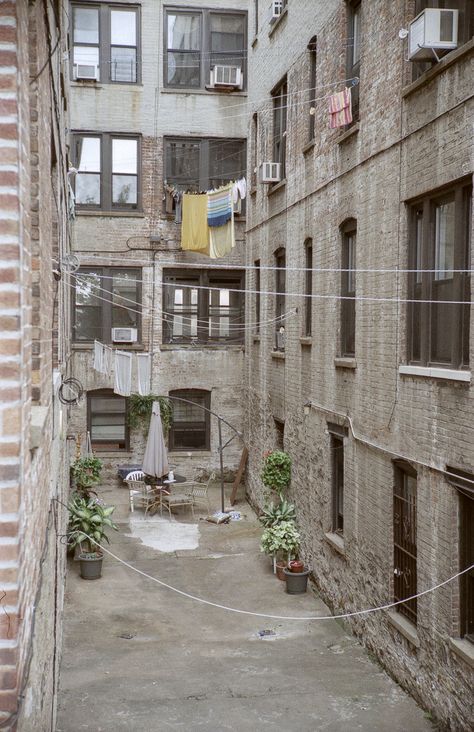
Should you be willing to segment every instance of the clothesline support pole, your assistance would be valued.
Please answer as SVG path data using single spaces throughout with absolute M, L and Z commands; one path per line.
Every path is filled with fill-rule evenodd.
M 218 424 L 219 446 L 220 468 L 221 497 L 221 510 L 223 514 L 225 507 L 224 484 L 224 475 L 223 456 L 222 429 L 221 418 L 222 417 L 218 416 Z

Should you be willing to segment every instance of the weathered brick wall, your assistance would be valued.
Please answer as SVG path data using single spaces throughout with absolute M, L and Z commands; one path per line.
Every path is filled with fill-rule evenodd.
M 71 130 L 128 132 L 141 135 L 141 171 L 143 211 L 131 216 L 120 214 L 83 214 L 78 209 L 74 235 L 74 250 L 80 257 L 82 266 L 96 264 L 142 267 L 142 349 L 153 351 L 153 388 L 155 393 L 167 394 L 170 389 L 199 388 L 211 391 L 211 409 L 224 417 L 238 430 L 242 429 L 243 401 L 243 346 L 179 348 L 162 343 L 163 269 L 175 264 L 226 265 L 230 267 L 244 264 L 245 252 L 245 221 L 236 221 L 236 247 L 228 257 L 215 260 L 180 250 L 181 226 L 163 214 L 163 136 L 170 135 L 247 138 L 246 93 L 224 94 L 210 92 L 182 93 L 163 88 L 163 4 L 149 1 L 141 3 L 142 33 L 142 85 L 91 84 L 71 83 Z M 172 453 L 169 460 L 177 471 L 192 479 L 219 466 L 217 422 L 211 421 L 211 450 L 207 452 Z M 91 348 L 75 344 L 72 371 L 87 391 L 99 388 L 112 388 L 114 382 L 90 371 Z M 105 465 L 103 486 L 117 484 L 116 465 L 123 463 L 141 463 L 145 441 L 140 432 L 132 431 L 130 453 L 103 454 Z M 86 401 L 72 410 L 70 436 L 81 436 L 84 444 L 86 428 Z M 238 468 L 242 447 L 237 439 L 224 452 L 224 464 L 231 470 Z M 212 0 L 205 7 L 232 7 L 232 3 Z M 159 246 L 150 244 L 150 235 L 162 238 Z M 239 10 L 245 9 L 249 3 L 240 2 L 233 5 Z M 224 441 L 230 437 L 228 429 L 224 427 Z M 203 7 L 198 1 L 189 6 Z
M 250 449 L 248 480 L 251 499 L 262 506 L 264 497 L 259 477 L 263 452 L 276 446 L 275 418 L 285 421 L 285 448 L 294 460 L 290 496 L 296 504 L 304 554 L 325 597 L 337 613 L 388 603 L 393 596 L 393 457 L 400 454 L 412 459 L 418 471 L 418 589 L 425 589 L 455 574 L 459 567 L 457 495 L 441 474 L 422 464 L 443 468 L 447 464 L 474 466 L 472 423 L 472 388 L 467 384 L 398 375 L 398 365 L 406 362 L 406 306 L 396 300 L 408 296 L 404 274 L 365 272 L 357 273 L 357 295 L 394 299 L 390 302 L 358 301 L 356 305 L 356 369 L 336 367 L 340 337 L 339 271 L 313 274 L 313 335 L 310 342 L 302 342 L 304 299 L 288 294 L 285 309 L 298 308 L 298 314 L 287 319 L 285 356 L 272 355 L 274 336 L 271 326 L 256 338 L 248 333 L 246 439 Z M 403 96 L 401 91 L 410 82 L 411 69 L 397 31 L 408 24 L 413 3 L 362 2 L 362 45 L 359 130 L 342 141 L 340 130 L 329 131 L 326 95 L 344 86 L 327 86 L 345 77 L 346 24 L 344 3 L 336 0 L 316 9 L 311 2 L 289 3 L 289 11 L 270 36 L 264 22 L 250 60 L 251 112 L 258 111 L 259 133 L 258 162 L 271 159 L 272 113 L 268 93 L 287 72 L 289 93 L 286 184 L 270 194 L 267 186 L 258 185 L 251 201 L 247 239 L 247 264 L 261 259 L 261 289 L 275 291 L 275 273 L 263 268 L 274 265 L 274 251 L 280 246 L 287 247 L 287 293 L 304 293 L 304 273 L 293 269 L 305 266 L 304 241 L 313 239 L 313 268 L 341 268 L 339 226 L 349 217 L 357 218 L 357 269 L 407 269 L 407 210 L 404 201 L 473 173 L 471 75 L 472 49 L 428 83 Z M 473 669 L 451 649 L 450 639 L 459 635 L 459 591 L 457 581 L 419 600 L 417 648 L 390 623 L 386 612 L 350 621 L 353 629 L 396 679 L 451 730 L 465 730 L 473 720 L 470 696 Z M 349 423 L 342 416 L 349 415 L 356 433 L 345 440 L 344 538 L 342 551 L 327 534 L 331 532 L 331 455 L 327 422 Z M 313 34 L 317 36 L 317 84 L 314 145 L 308 146 L 308 104 L 299 103 L 309 85 L 309 56 L 305 46 Z M 262 297 L 262 320 L 274 317 L 274 297 Z M 309 399 L 314 405 L 306 417 L 302 406 Z M 247 317 L 254 317 L 254 303 L 249 299 Z
M 53 10 L 39 1 L 28 3 L 0 2 L 0 63 L 2 67 L 0 90 L 0 325 L 2 346 L 0 360 L 1 401 L 0 406 L 0 583 L 2 611 L 0 619 L 0 720 L 4 729 L 45 730 L 54 728 L 54 702 L 57 677 L 56 649 L 60 646 L 61 610 L 64 551 L 58 551 L 56 530 L 64 534 L 64 511 L 60 510 L 54 524 L 52 497 L 64 498 L 64 466 L 61 425 L 64 415 L 53 395 L 59 385 L 60 374 L 53 375 L 52 333 L 54 288 L 52 280 L 53 222 L 58 220 L 62 248 L 67 248 L 64 185 L 58 198 L 60 209 L 53 214 L 51 139 L 58 140 L 58 168 L 62 165 L 62 181 L 65 175 L 64 130 L 66 125 L 58 77 L 50 66 L 34 81 L 58 36 Z M 52 87 L 59 100 L 59 118 L 53 119 Z M 52 63 L 59 69 L 61 45 Z M 66 363 L 55 354 L 55 361 L 64 370 Z

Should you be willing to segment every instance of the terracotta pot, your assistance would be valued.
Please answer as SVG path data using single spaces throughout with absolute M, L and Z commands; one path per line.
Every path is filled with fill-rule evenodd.
M 294 573 L 300 573 L 304 571 L 304 564 L 302 561 L 298 560 L 293 560 L 289 562 L 288 567 L 289 570 Z
M 276 564 L 276 575 L 280 581 L 285 581 L 284 569 L 287 567 L 287 563 L 283 561 L 277 561 Z

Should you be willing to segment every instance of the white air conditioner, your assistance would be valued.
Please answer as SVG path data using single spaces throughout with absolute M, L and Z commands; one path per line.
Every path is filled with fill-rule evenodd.
M 212 88 L 225 87 L 230 87 L 242 89 L 243 83 L 243 76 L 241 68 L 236 66 L 217 65 L 212 68 L 210 76 L 210 85 Z
M 73 64 L 73 75 L 75 80 L 99 80 L 99 68 L 97 64 Z
M 129 343 L 133 343 L 137 342 L 137 328 L 121 327 L 112 328 L 112 342 Z
M 413 61 L 424 60 L 432 60 L 434 55 L 438 59 L 436 51 L 447 51 L 457 48 L 458 30 L 458 9 L 436 9 L 426 8 L 409 25 L 409 60 Z
M 270 162 L 263 162 L 260 166 L 260 182 L 265 183 L 270 183 L 279 182 L 281 179 L 281 167 L 280 163 Z
M 285 6 L 286 6 L 286 2 L 283 0 L 273 0 L 270 9 L 270 23 L 274 23 L 282 14 Z

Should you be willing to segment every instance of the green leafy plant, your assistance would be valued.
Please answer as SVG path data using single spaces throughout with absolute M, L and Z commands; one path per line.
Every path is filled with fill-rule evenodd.
M 264 457 L 264 462 L 261 477 L 262 481 L 267 488 L 277 493 L 281 498 L 284 491 L 288 486 L 291 476 L 291 458 L 286 452 L 280 451 L 274 451 L 267 453 Z
M 103 541 L 109 542 L 106 532 L 110 529 L 118 530 L 117 526 L 113 523 L 110 517 L 116 506 L 106 506 L 102 500 L 94 497 L 86 497 L 76 493 L 71 498 L 68 505 L 69 512 L 68 537 L 68 544 L 72 549 L 78 545 L 86 552 L 93 555 L 100 553 L 99 548 Z
M 293 521 L 282 521 L 276 525 L 266 528 L 262 534 L 260 547 L 262 552 L 272 555 L 281 552 L 289 556 L 297 554 L 300 544 L 300 535 Z
M 148 395 L 144 396 L 137 394 L 133 394 L 129 397 L 128 408 L 128 424 L 131 429 L 141 428 L 145 434 L 147 433 L 152 413 L 153 402 L 158 401 L 160 405 L 160 413 L 164 434 L 168 432 L 171 425 L 172 413 L 172 407 L 170 401 L 165 397 L 160 397 L 153 395 Z
M 276 525 L 284 521 L 294 521 L 296 518 L 296 512 L 294 504 L 290 503 L 284 498 L 280 503 L 276 505 L 273 503 L 267 504 L 264 508 L 262 513 L 259 518 L 260 523 L 265 529 Z
M 102 460 L 94 456 L 86 456 L 75 460 L 71 467 L 72 475 L 77 489 L 83 491 L 88 491 L 99 483 L 103 464 Z

